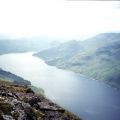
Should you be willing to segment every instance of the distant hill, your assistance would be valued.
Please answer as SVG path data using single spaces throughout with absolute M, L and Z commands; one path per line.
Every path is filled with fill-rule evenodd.
M 9 72 L 5 71 L 1 69 L 0 70 L 0 80 L 5 80 L 13 82 L 17 84 L 24 85 L 31 85 L 31 82 L 27 80 L 25 80 L 22 78 L 16 75 Z
M 50 41 L 52 40 L 42 39 L 34 39 L 30 38 L 32 39 L 17 39 L 19 40 L 15 39 L 17 40 L 5 39 L 0 39 L 0 54 L 10 53 L 23 52 L 35 51 L 39 51 L 44 49 L 49 48 L 52 46 L 58 45 L 60 43 L 55 41 L 53 42 L 56 44 L 52 44 L 54 43 Z
M 103 81 L 114 87 L 120 88 L 120 33 L 102 33 L 104 34 L 99 34 L 93 37 L 83 41 L 71 41 L 62 44 L 57 47 L 54 47 L 40 52 L 35 54 L 35 56 L 37 56 L 43 59 L 47 63 L 50 65 L 56 66 L 59 68 L 64 69 L 71 70 L 75 72 L 80 73 L 84 75 L 88 76 L 97 80 Z

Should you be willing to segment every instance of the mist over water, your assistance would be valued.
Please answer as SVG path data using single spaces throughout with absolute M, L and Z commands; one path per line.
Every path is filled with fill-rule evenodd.
M 55 67 L 52 67 L 48 65 L 42 60 L 36 57 L 32 56 L 32 52 L 28 53 L 21 53 L 9 54 L 1 55 L 0 58 L 0 67 L 4 69 L 5 70 L 9 71 L 24 78 L 31 81 L 32 84 L 45 90 L 45 95 L 52 100 L 71 111 L 80 116 L 84 119 L 87 120 L 120 120 L 120 101 L 119 103 L 120 97 L 120 91 L 118 91 L 114 89 L 103 83 L 92 80 L 82 75 L 76 74 L 70 71 L 67 71 L 59 69 Z

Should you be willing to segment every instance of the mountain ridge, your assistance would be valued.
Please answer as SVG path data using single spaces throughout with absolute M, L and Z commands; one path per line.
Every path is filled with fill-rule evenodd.
M 0 68 L 0 79 L 9 81 L 13 82 L 17 84 L 24 85 L 31 85 L 31 82 L 22 78 L 22 77 L 16 75 L 11 73 L 11 72 L 6 71 Z
M 71 45 L 71 41 L 67 43 L 60 45 L 57 47 L 51 48 L 47 50 L 45 50 L 35 54 L 34 55 L 41 58 L 42 59 L 48 64 L 53 66 L 57 66 L 58 68 L 70 70 L 87 76 L 93 78 L 97 80 L 103 81 L 112 86 L 118 88 L 120 88 L 120 79 L 119 81 L 120 75 L 120 33 L 106 33 L 102 34 L 99 34 L 84 41 L 75 41 L 75 43 L 72 47 L 72 52 L 70 47 Z M 66 48 L 66 44 L 68 44 L 68 45 Z

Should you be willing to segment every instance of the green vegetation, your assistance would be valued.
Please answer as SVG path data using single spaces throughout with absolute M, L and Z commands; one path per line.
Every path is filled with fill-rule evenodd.
M 27 87 L 31 88 L 36 94 L 40 95 L 44 95 L 44 90 L 41 88 L 37 88 L 39 87 L 33 86 L 32 85 Z
M 14 120 L 12 119 L 19 120 L 17 119 L 24 120 L 66 120 L 81 120 L 80 118 L 54 103 L 47 99 L 44 95 L 36 94 L 32 91 L 32 89 L 27 86 L 15 84 L 14 82 L 10 82 L 6 80 L 7 81 L 0 80 L 0 120 Z M 34 87 L 33 87 L 33 88 L 37 89 Z
M 1 102 L 3 103 L 0 102 L 0 110 L 6 114 L 11 114 L 12 108 L 13 110 L 12 106 L 8 103 L 5 103 Z
M 114 87 L 120 88 L 120 33 L 103 33 L 105 34 L 100 34 L 87 40 L 81 41 L 72 41 L 62 44 L 58 47 L 56 47 L 46 50 L 40 52 L 34 55 L 43 59 L 47 63 L 50 65 L 57 66 L 58 68 L 70 70 L 74 71 L 74 72 L 82 74 L 100 81 L 103 81 Z
M 6 81 L 6 80 L 9 81 L 13 82 L 17 84 L 26 85 L 31 85 L 30 81 L 26 80 L 25 80 L 22 78 L 16 75 L 9 72 L 5 71 L 1 69 L 0 70 L 0 79 Z

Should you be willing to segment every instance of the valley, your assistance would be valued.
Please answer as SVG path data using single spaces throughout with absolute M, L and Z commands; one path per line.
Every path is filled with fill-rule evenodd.
M 44 60 L 47 64 L 58 67 L 59 68 L 73 71 L 84 75 L 97 80 L 102 81 L 110 85 L 111 86 L 119 89 L 120 87 L 120 33 L 102 33 L 104 34 L 99 34 L 93 37 L 83 41 L 70 41 L 62 44 L 57 47 L 50 48 L 35 54 L 34 55 L 39 57 Z

